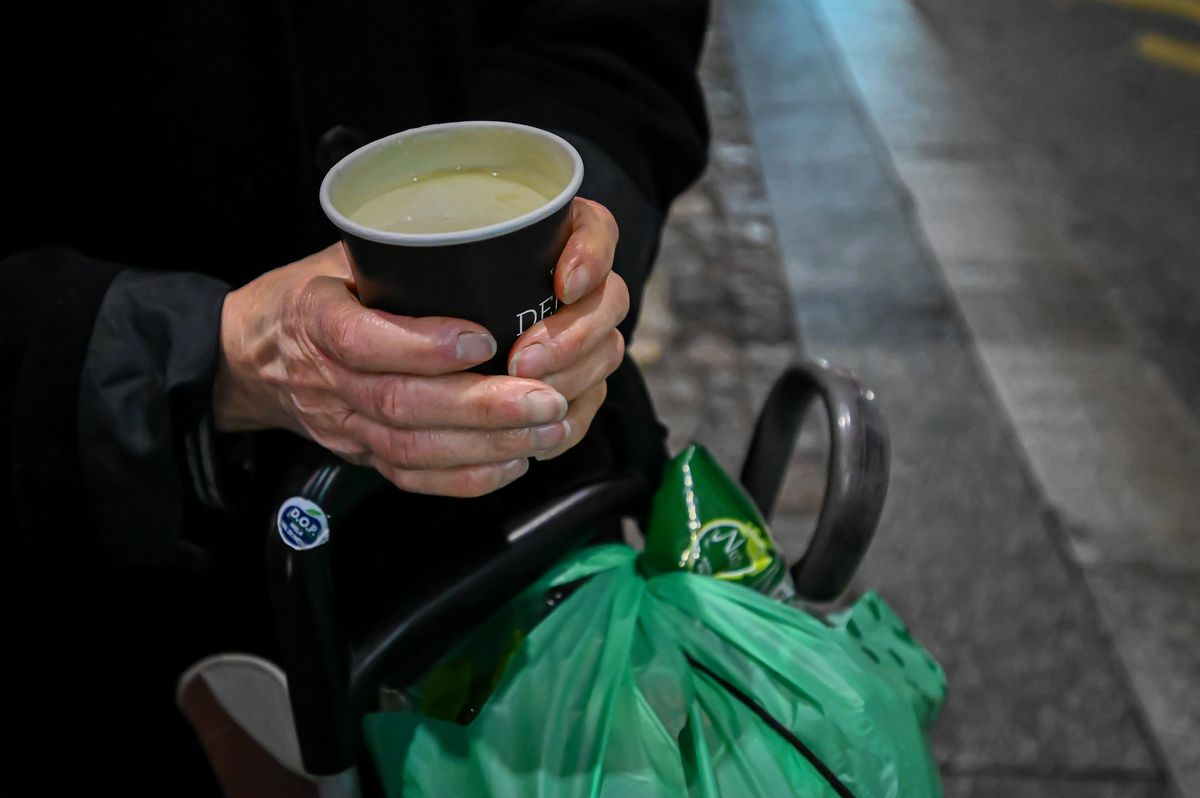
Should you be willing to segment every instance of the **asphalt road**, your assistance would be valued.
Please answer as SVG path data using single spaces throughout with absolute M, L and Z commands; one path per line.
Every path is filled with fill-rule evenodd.
M 1073 195 L 1071 216 L 1062 220 L 1064 231 L 1088 257 L 1095 277 L 1122 312 L 1146 354 L 1158 364 L 1190 411 L 1200 420 L 1200 0 L 911 0 L 946 46 L 978 100 L 1007 132 L 1010 146 L 1031 149 L 1056 164 Z

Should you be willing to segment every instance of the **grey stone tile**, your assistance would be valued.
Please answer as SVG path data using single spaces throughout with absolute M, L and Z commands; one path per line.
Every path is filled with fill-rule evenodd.
M 874 156 L 868 159 L 858 157 L 820 158 L 815 151 L 793 152 L 790 148 L 773 152 L 762 151 L 763 178 L 772 201 L 780 204 L 777 209 L 778 218 L 791 222 L 815 206 L 848 208 L 859 207 L 896 207 L 898 182 L 880 167 Z
M 812 5 L 819 10 L 821 22 L 827 27 L 840 51 L 854 55 L 867 54 L 874 58 L 883 56 L 896 57 L 919 54 L 923 47 L 923 27 L 915 15 L 896 8 L 894 3 L 877 3 L 843 2 L 839 0 L 822 0 Z
M 1009 289 L 959 289 L 955 296 L 975 338 L 988 343 L 1022 346 L 1115 346 L 1123 340 L 1126 332 L 1110 310 L 1107 301 L 1084 283 L 1078 283 L 1070 289 L 1063 291 L 1031 290 L 1025 285 Z
M 756 406 L 762 402 L 778 376 L 789 365 L 801 356 L 801 347 L 798 340 L 794 337 L 788 341 L 773 343 L 762 343 L 750 342 L 741 347 L 741 355 L 750 372 L 751 380 L 747 387 L 752 400 Z
M 752 341 L 779 342 L 792 340 L 794 335 L 791 323 L 790 300 L 785 276 L 780 267 L 780 255 L 773 243 L 764 245 L 744 243 L 738 237 L 734 238 L 726 259 L 718 266 L 728 283 L 728 289 L 740 311 L 748 315 L 738 327 L 742 332 L 741 340 L 747 343 Z
M 899 4 L 886 0 L 818 0 L 811 5 L 819 10 L 828 25 L 836 30 L 860 28 L 869 28 L 878 29 L 884 26 L 893 29 L 909 29 L 913 24 L 913 16 L 910 10 Z
M 936 106 L 928 102 L 906 102 L 892 98 L 871 108 L 870 118 L 882 136 L 886 147 L 893 156 L 955 162 L 1001 159 L 992 131 L 970 110 L 954 105 Z
M 755 172 L 748 169 L 737 170 L 731 169 L 721 175 L 711 174 L 707 182 L 717 188 L 713 201 L 718 206 L 720 213 L 729 218 L 746 216 L 759 217 L 770 214 L 771 209 L 762 178 Z
M 645 285 L 642 298 L 640 318 L 631 340 L 627 340 L 627 354 L 643 367 L 656 363 L 663 358 L 672 342 L 677 325 L 670 305 L 668 281 L 670 276 L 660 272 L 652 275 Z
M 867 52 L 855 57 L 863 38 L 860 32 L 835 24 L 831 26 L 835 38 L 852 56 L 841 61 L 855 89 L 867 102 L 869 116 L 883 135 L 884 144 L 894 153 L 911 153 L 942 158 L 989 157 L 997 151 L 997 141 L 990 127 L 982 121 L 971 95 L 955 76 L 955 71 L 940 50 L 926 46 L 908 21 L 886 33 L 887 47 L 878 48 L 878 32 L 868 34 Z M 837 13 L 830 14 L 830 4 L 826 3 L 826 16 L 838 17 Z
M 784 46 L 785 58 L 777 62 L 759 59 L 748 60 L 741 70 L 746 92 L 746 101 L 758 110 L 789 106 L 799 103 L 819 102 L 841 99 L 845 94 L 844 79 L 835 60 L 827 50 L 806 48 L 802 42 L 798 48 L 794 42 L 787 42 Z M 767 41 L 776 42 L 788 35 L 786 31 L 772 30 Z
M 979 350 L 1021 438 L 1028 459 L 1049 499 L 1067 518 L 1076 555 L 1086 563 L 1136 562 L 1154 564 L 1168 571 L 1187 570 L 1200 572 L 1200 434 L 1159 372 L 1134 351 L 1122 348 L 1102 349 L 1044 346 L 1003 346 L 984 343 Z
M 759 84 L 785 74 L 797 66 L 797 59 L 807 55 L 829 55 L 829 48 L 808 5 L 780 0 L 767 0 L 762 2 L 740 4 L 736 7 L 722 5 L 722 22 L 728 26 L 731 49 L 740 56 L 737 60 L 741 85 L 747 92 L 754 91 Z M 773 56 L 769 59 L 754 57 L 755 53 L 769 48 Z
M 678 197 L 672 205 L 668 219 L 668 224 L 664 230 L 664 240 L 676 237 L 676 225 L 695 220 L 707 220 L 714 217 L 713 197 L 705 190 L 690 190 Z
M 975 259 L 985 260 L 1046 258 L 1061 259 L 1068 254 L 1061 240 L 1050 230 L 1033 219 L 1018 213 L 1013 209 L 994 202 L 987 196 L 980 196 L 976 202 L 966 198 L 960 199 L 953 205 L 934 210 L 922 210 L 920 217 L 925 237 L 938 260 Z
M 854 86 L 866 101 L 872 112 L 879 106 L 901 105 L 939 111 L 949 111 L 973 104 L 969 95 L 953 74 L 953 67 L 939 50 L 918 46 L 914 47 L 894 47 L 873 53 L 871 58 L 851 58 L 846 61 L 846 69 L 853 78 Z M 853 38 L 852 34 L 840 34 L 837 38 Z
M 873 162 L 877 156 L 877 145 L 864 128 L 861 109 L 850 99 L 842 98 L 818 103 L 791 104 L 758 111 L 755 116 L 754 136 L 758 146 L 768 153 L 785 153 L 789 162 L 802 165 L 816 161 L 868 159 Z
M 956 341 L 965 346 L 965 337 L 953 306 L 943 294 L 935 293 L 906 297 L 863 286 L 860 290 L 834 291 L 809 290 L 795 299 L 794 305 L 798 324 L 804 337 L 814 345 L 827 341 L 868 345 L 884 340 L 915 347 Z
M 849 209 L 814 207 L 804 218 L 779 230 L 779 244 L 792 289 L 798 297 L 815 290 L 843 290 L 887 292 L 895 297 L 914 298 L 943 295 L 946 288 L 940 277 L 929 267 L 928 257 L 914 238 L 912 225 L 906 215 L 894 208 L 865 208 Z
M 741 171 L 746 170 L 757 171 L 758 155 L 752 144 L 740 142 L 725 142 L 718 140 L 713 143 L 710 154 L 712 159 L 710 168 L 718 170 L 732 170 Z
M 933 216 L 945 216 L 958 211 L 983 216 L 1016 217 L 1027 225 L 1039 225 L 1049 231 L 1059 231 L 1070 226 L 1063 217 L 1070 211 L 1055 194 L 1056 177 L 1042 165 L 1015 158 L 1011 153 L 1001 151 L 991 157 L 941 158 L 911 153 L 896 154 L 892 161 L 896 173 L 910 191 L 918 209 Z M 1059 234 L 1059 239 L 1066 243 L 1066 238 Z M 1045 252 L 1037 254 L 1044 259 Z
M 1143 340 L 1143 349 L 1159 366 L 1195 419 L 1200 423 L 1200 348 L 1196 342 L 1200 340 L 1200 332 L 1194 334 L 1189 332 L 1173 333 L 1159 335 L 1149 341 Z
M 673 354 L 644 369 L 645 378 L 659 417 L 669 429 L 668 448 L 671 453 L 676 453 L 694 439 L 699 431 L 703 412 L 701 386 L 695 376 L 678 356 Z
M 1161 573 L 1124 569 L 1115 571 L 1091 574 L 1088 578 L 1115 645 L 1125 661 L 1130 680 L 1153 727 L 1157 730 L 1161 747 L 1182 794 L 1189 796 L 1200 795 L 1200 649 L 1200 576 L 1164 577 Z
M 1174 793 L 1162 779 L 1128 778 L 1106 778 L 1103 774 L 1092 777 L 1064 777 L 1055 773 L 1040 777 L 1033 775 L 986 775 L 982 776 L 956 775 L 946 777 L 943 782 L 945 798 L 1175 798 Z
M 775 243 L 775 236 L 774 223 L 766 214 L 738 214 L 728 220 L 732 235 L 732 241 L 735 252 L 738 247 L 745 249 L 761 248 L 766 249 Z
M 957 295 L 973 292 L 1000 291 L 1025 292 L 1033 296 L 1045 294 L 1073 294 L 1087 295 L 1088 301 L 1105 305 L 1103 312 L 1106 316 L 1114 315 L 1106 297 L 1098 288 L 1093 277 L 1074 260 L 1055 261 L 1039 258 L 1030 260 L 1012 259 L 993 260 L 963 259 L 943 260 L 939 262 L 949 284 Z
M 842 96 L 844 92 L 844 79 L 833 60 L 824 54 L 812 55 L 801 53 L 796 60 L 795 69 L 786 79 L 763 84 L 750 99 L 756 106 L 765 108 L 790 105 L 798 103 L 827 102 Z

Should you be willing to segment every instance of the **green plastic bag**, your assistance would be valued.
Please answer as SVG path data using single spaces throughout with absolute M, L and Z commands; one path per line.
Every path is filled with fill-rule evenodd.
M 539 796 L 547 798 L 661 796 L 776 798 L 783 796 L 940 796 L 938 773 L 924 735 L 945 695 L 944 674 L 881 599 L 871 594 L 828 622 L 735 583 L 679 571 L 645 577 L 629 547 L 613 545 L 588 549 L 556 567 L 477 634 L 498 639 L 513 628 L 507 611 L 537 604 L 553 585 L 580 585 L 511 649 L 493 692 L 467 726 L 415 712 L 374 713 L 364 720 L 364 733 L 389 796 Z

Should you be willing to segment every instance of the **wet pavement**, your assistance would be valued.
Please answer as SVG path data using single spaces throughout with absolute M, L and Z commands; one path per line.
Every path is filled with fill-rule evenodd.
M 1138 44 L 1146 21 L 1119 4 L 1018 2 L 1010 5 L 924 0 L 727 0 L 719 10 L 703 68 L 715 136 L 711 169 L 674 209 L 635 347 L 676 448 L 697 437 L 736 470 L 758 405 L 774 376 L 801 350 L 852 368 L 879 396 L 893 432 L 893 481 L 880 532 L 852 591 L 879 588 L 947 669 L 952 694 L 933 737 L 950 796 L 1200 796 L 1200 433 L 1197 310 L 1200 306 L 1200 223 L 1186 223 L 1200 194 L 1188 161 L 1200 146 L 1186 131 L 1200 116 L 1183 99 L 1200 96 L 1200 76 L 1144 58 Z M 781 501 L 777 529 L 786 547 L 800 547 L 822 491 L 822 441 L 805 434 Z M 1071 149 L 1090 124 L 1097 131 L 1087 145 Z

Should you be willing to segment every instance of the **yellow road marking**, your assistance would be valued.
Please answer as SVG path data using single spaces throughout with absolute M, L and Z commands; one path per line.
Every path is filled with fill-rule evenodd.
M 1109 4 L 1133 8 L 1181 18 L 1200 25 L 1200 0 L 1100 0 Z
M 1135 42 L 1136 49 L 1142 57 L 1160 64 L 1195 73 L 1200 74 L 1200 45 L 1153 33 L 1146 33 L 1138 36 Z

